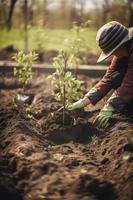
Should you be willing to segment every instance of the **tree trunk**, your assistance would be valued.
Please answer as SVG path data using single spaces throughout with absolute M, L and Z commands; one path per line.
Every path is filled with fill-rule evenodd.
M 109 0 L 104 0 L 103 7 L 102 11 L 103 9 L 103 14 L 102 18 L 103 24 L 107 23 L 108 15 L 109 9 L 110 11 L 109 4 Z
M 9 8 L 9 11 L 6 22 L 8 30 L 10 30 L 12 26 L 12 19 L 13 13 L 15 6 L 15 5 L 17 1 L 18 0 L 11 0 Z
M 129 12 L 128 26 L 131 27 L 133 27 L 133 0 L 128 0 Z
M 26 54 L 28 51 L 28 1 L 26 0 L 24 0 L 24 35 L 25 33 L 24 40 L 24 48 Z

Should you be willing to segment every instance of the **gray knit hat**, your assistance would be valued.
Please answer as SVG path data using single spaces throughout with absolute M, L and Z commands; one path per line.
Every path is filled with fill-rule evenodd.
M 114 21 L 111 21 L 100 28 L 97 33 L 96 40 L 96 41 L 98 45 L 102 50 L 102 52 L 97 62 L 100 62 L 104 60 L 110 56 L 111 56 L 113 52 L 123 44 L 132 38 L 133 38 L 133 28 L 127 28 L 118 22 Z

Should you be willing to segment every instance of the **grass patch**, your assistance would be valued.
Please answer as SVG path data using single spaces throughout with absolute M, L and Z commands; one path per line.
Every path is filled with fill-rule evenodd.
M 36 49 L 37 47 L 37 40 L 39 40 L 39 34 L 43 35 L 43 37 L 41 37 L 41 43 L 43 44 L 43 48 L 47 50 L 53 49 L 57 49 L 57 50 L 66 48 L 66 44 L 65 40 L 68 39 L 68 40 L 74 37 L 75 37 L 75 32 L 71 30 L 61 29 L 42 29 L 35 27 L 34 28 L 30 28 L 29 33 L 29 49 Z M 21 49 L 25 48 L 24 47 L 24 33 L 23 29 L 15 29 L 15 28 L 8 32 L 6 29 L 0 30 L 0 48 L 4 47 L 11 44 L 15 46 L 14 47 Z M 91 28 L 89 28 L 80 33 L 82 37 L 83 37 L 86 44 L 87 44 L 88 50 L 89 51 L 93 53 L 98 53 L 99 51 L 95 41 L 96 34 L 96 30 Z

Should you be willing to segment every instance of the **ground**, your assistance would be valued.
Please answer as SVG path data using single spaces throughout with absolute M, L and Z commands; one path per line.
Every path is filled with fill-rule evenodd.
M 61 125 L 61 112 L 56 112 L 60 108 L 60 104 L 53 100 L 50 94 L 51 88 L 45 76 L 39 74 L 28 87 L 26 92 L 34 94 L 34 100 L 30 106 L 15 105 L 14 98 L 21 89 L 22 85 L 10 77 L 5 76 L 1 79 L 0 88 L 1 88 L 0 95 L 1 96 L 0 103 L 0 199 L 3 200 L 87 200 L 133 200 L 133 127 L 132 123 L 120 121 L 108 130 L 104 132 L 98 132 L 92 125 L 93 120 L 103 105 L 105 100 L 102 101 L 95 107 L 70 113 L 66 113 L 67 119 L 64 126 Z M 98 80 L 83 76 L 80 76 L 80 79 L 84 80 L 83 88 L 83 93 L 95 84 Z M 73 116 L 76 122 L 73 126 Z

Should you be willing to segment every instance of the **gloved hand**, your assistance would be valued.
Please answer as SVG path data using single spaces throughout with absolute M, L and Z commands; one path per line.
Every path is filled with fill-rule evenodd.
M 69 107 L 68 105 L 68 110 L 73 111 L 71 110 L 79 109 L 83 108 L 85 106 L 82 99 L 79 100 L 71 105 Z
M 110 125 L 109 122 L 109 121 L 111 118 L 113 114 L 114 109 L 115 110 L 111 105 L 108 104 L 104 106 L 102 110 L 101 110 L 99 114 L 96 118 L 93 123 L 94 123 L 94 124 L 97 128 L 102 130 L 106 128 Z

